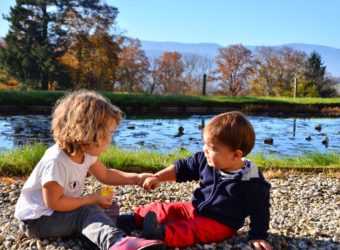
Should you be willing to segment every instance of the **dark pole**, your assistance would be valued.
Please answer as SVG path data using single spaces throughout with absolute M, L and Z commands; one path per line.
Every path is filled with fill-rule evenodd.
M 298 78 L 294 77 L 294 89 L 293 98 L 296 98 L 297 92 L 297 79 Z
M 206 78 L 207 76 L 204 72 L 203 77 L 203 82 L 202 95 L 205 96 L 206 94 Z

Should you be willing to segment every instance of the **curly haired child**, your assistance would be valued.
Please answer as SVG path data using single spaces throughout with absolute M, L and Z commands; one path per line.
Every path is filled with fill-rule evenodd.
M 112 136 L 122 119 L 122 112 L 105 98 L 97 93 L 83 90 L 70 93 L 58 101 L 52 115 L 52 131 L 55 142 L 45 153 L 30 175 L 23 187 L 15 209 L 15 217 L 19 219 L 20 229 L 29 237 L 47 238 L 52 237 L 65 237 L 81 233 L 101 249 L 129 250 L 134 249 L 164 249 L 163 241 L 131 237 L 127 237 L 124 232 L 117 227 L 111 218 L 106 215 L 103 209 L 112 205 L 112 196 L 102 196 L 97 193 L 86 196 L 81 196 L 84 186 L 86 177 L 89 172 L 99 181 L 108 185 L 137 185 L 141 186 L 144 180 L 150 174 L 129 173 L 113 169 L 107 169 L 97 157 L 107 149 L 111 142 Z
M 202 131 L 204 145 L 203 150 L 186 159 L 177 160 L 174 164 L 145 179 L 143 186 L 147 189 L 155 189 L 161 182 L 170 181 L 181 182 L 199 180 L 199 187 L 195 190 L 191 201 L 166 203 L 158 202 L 136 208 L 133 213 L 123 214 L 118 217 L 117 224 L 126 231 L 141 228 L 142 232 L 141 236 L 148 239 L 163 239 L 167 247 L 186 247 L 193 246 L 198 243 L 202 244 L 224 240 L 233 235 L 243 226 L 246 217 L 250 215 L 249 245 L 253 245 L 257 249 L 271 250 L 272 248 L 266 240 L 268 235 L 267 231 L 269 227 L 269 193 L 270 185 L 264 178 L 260 170 L 249 160 L 245 158 L 253 148 L 255 141 L 255 133 L 253 127 L 243 114 L 239 112 L 228 112 L 215 116 Z

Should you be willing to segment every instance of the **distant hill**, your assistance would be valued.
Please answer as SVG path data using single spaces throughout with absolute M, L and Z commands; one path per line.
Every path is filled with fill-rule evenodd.
M 145 50 L 146 54 L 149 58 L 154 58 L 158 57 L 165 51 L 177 51 L 183 54 L 197 54 L 208 57 L 213 58 L 216 56 L 218 48 L 222 47 L 221 45 L 214 43 L 200 43 L 194 44 L 174 42 L 161 42 L 145 41 L 141 41 L 143 49 Z M 326 46 L 318 45 L 295 43 L 289 44 L 284 44 L 280 46 L 285 46 L 290 47 L 297 50 L 303 51 L 309 55 L 313 51 L 315 51 L 321 55 L 324 64 L 327 68 L 327 72 L 336 77 L 340 77 L 340 49 Z M 244 46 L 254 52 L 257 46 Z M 4 43 L 4 39 L 0 37 L 0 45 Z M 279 45 L 274 47 L 280 47 Z
M 146 54 L 149 58 L 154 58 L 158 57 L 165 51 L 177 51 L 183 54 L 189 53 L 194 54 L 198 54 L 203 56 L 207 56 L 213 58 L 216 56 L 218 48 L 222 47 L 221 45 L 213 43 L 202 43 L 194 44 L 174 42 L 161 42 L 145 41 L 141 41 L 143 49 L 145 50 Z M 336 77 L 340 77 L 340 49 L 320 45 L 316 45 L 295 43 L 289 44 L 284 44 L 280 46 L 274 46 L 279 47 L 283 46 L 290 47 L 297 50 L 303 51 L 309 55 L 313 51 L 315 51 L 321 55 L 324 64 L 327 68 L 327 72 Z M 256 46 L 244 46 L 253 51 L 258 47 Z

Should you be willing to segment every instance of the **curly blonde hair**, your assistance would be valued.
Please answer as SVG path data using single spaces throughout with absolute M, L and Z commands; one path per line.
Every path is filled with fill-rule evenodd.
M 62 150 L 71 155 L 75 155 L 82 153 L 81 146 L 85 146 L 92 147 L 101 145 L 110 132 L 106 125 L 108 119 L 113 118 L 116 122 L 118 126 L 125 114 L 118 108 L 110 103 L 110 101 L 104 97 L 93 91 L 81 90 L 79 91 L 72 92 L 57 101 L 52 114 L 52 126 L 51 128 L 54 140 Z

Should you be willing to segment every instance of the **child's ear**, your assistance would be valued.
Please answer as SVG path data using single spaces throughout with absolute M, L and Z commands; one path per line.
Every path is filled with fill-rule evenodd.
M 240 158 L 238 159 L 242 158 L 243 154 L 244 153 L 240 150 L 235 150 L 234 153 L 234 157 L 236 158 Z

